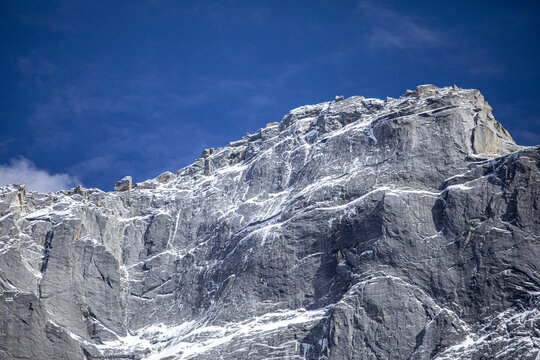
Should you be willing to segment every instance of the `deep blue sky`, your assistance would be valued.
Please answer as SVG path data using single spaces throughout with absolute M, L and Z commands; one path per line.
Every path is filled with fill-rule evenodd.
M 65 178 L 110 191 L 116 180 L 131 174 L 137 182 L 153 177 L 166 170 L 174 171 L 193 162 L 205 147 L 219 147 L 284 116 L 289 109 L 306 104 L 328 101 L 338 94 L 374 97 L 398 96 L 419 84 L 430 83 L 480 89 L 493 108 L 495 117 L 507 128 L 520 145 L 540 144 L 540 7 L 538 2 L 404 1 L 388 2 L 346 1 L 133 1 L 73 2 L 1 0 L 0 121 L 0 173 L 27 166 L 25 176 L 30 177 L 40 168 L 50 174 L 66 174 Z

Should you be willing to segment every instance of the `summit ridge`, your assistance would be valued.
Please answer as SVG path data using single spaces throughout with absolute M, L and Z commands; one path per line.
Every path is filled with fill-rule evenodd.
M 422 85 L 398 98 L 375 99 L 355 96 L 292 109 L 283 119 L 218 149 L 206 149 L 192 165 L 133 185 L 130 178 L 123 178 L 112 192 L 80 188 L 45 194 L 28 191 L 22 184 L 0 187 L 0 330 L 0 358 L 106 359 L 111 358 L 146 359 L 453 359 L 510 358 L 536 359 L 539 353 L 540 237 L 540 147 L 520 147 L 493 116 L 492 109 L 478 90 Z

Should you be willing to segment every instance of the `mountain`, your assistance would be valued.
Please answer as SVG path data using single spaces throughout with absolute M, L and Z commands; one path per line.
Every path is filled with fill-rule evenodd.
M 0 359 L 494 359 L 540 359 L 540 147 L 518 147 L 505 129 L 494 119 L 491 108 L 478 90 L 422 85 L 396 99 L 370 99 L 358 96 L 293 109 L 281 120 L 222 148 L 208 149 L 190 166 L 132 186 L 130 177 L 120 180 L 112 192 L 81 188 L 46 194 L 28 191 L 24 185 L 3 186 L 0 191 Z

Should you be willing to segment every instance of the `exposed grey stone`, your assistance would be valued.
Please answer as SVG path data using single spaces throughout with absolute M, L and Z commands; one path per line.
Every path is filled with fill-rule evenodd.
M 158 187 L 158 183 L 155 182 L 157 181 L 148 180 L 141 183 L 136 183 L 134 186 L 134 188 L 141 189 L 154 189 Z
M 430 84 L 425 84 L 427 85 L 420 85 L 416 87 L 416 92 L 419 96 L 431 90 L 435 90 L 439 88 L 438 87 L 434 85 Z
M 130 176 L 126 176 L 115 184 L 114 189 L 116 192 L 128 191 L 132 189 L 132 177 Z
M 50 321 L 49 317 L 41 302 L 32 294 L 23 294 L 13 291 L 3 293 L 0 297 L 0 358 L 5 359 L 83 359 L 84 355 L 80 345 L 76 340 L 72 339 L 67 332 Z
M 213 154 L 215 150 L 212 148 L 207 149 L 203 150 L 202 155 L 201 153 L 201 158 L 205 159 L 206 158 L 212 154 Z
M 451 87 L 441 88 L 423 85 L 397 99 L 367 99 L 360 96 L 292 109 L 282 121 L 201 157 L 188 167 L 136 185 L 128 195 L 120 192 L 131 189 L 131 178 L 124 178 L 114 194 L 95 189 L 41 195 L 16 185 L 0 187 L 0 359 L 32 358 L 63 359 L 147 358 L 168 359 L 510 359 L 537 359 L 540 344 L 540 169 L 540 147 L 520 147 L 493 117 L 491 108 L 479 91 Z
M 158 176 L 157 178 L 156 176 L 156 181 L 160 183 L 166 183 L 172 180 L 177 176 L 171 172 L 167 171 Z

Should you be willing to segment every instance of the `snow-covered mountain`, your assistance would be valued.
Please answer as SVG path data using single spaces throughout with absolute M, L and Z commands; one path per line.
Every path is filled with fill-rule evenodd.
M 132 186 L 129 177 L 119 182 L 113 192 L 80 188 L 49 194 L 28 192 L 22 184 L 0 187 L 0 359 L 502 359 L 538 359 L 540 355 L 540 147 L 519 147 L 492 115 L 491 109 L 478 90 L 422 85 L 397 99 L 369 99 L 359 96 L 294 109 L 281 120 L 222 148 L 205 150 L 193 165 Z

